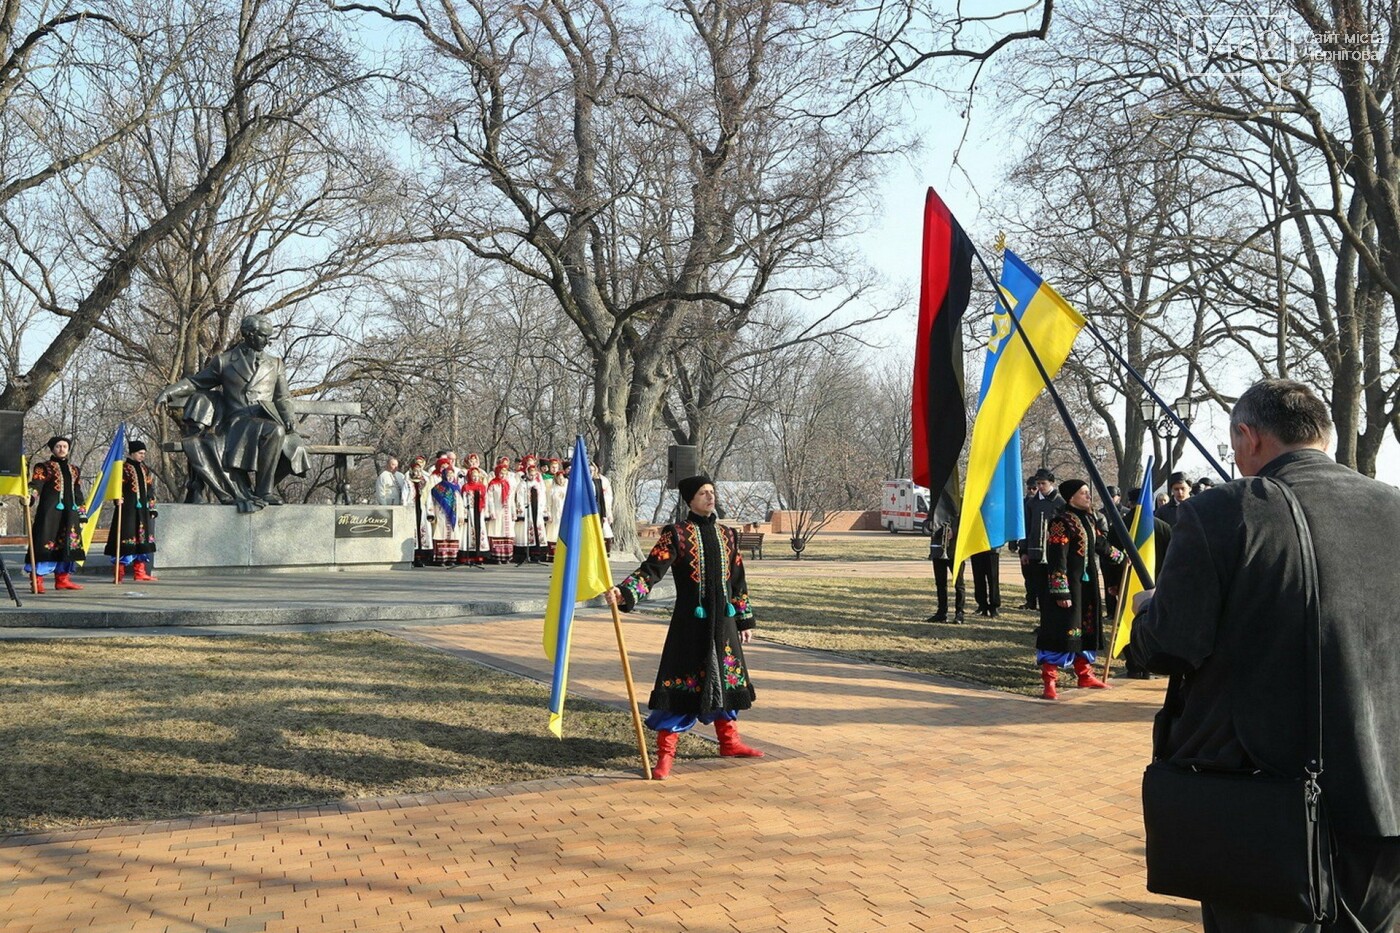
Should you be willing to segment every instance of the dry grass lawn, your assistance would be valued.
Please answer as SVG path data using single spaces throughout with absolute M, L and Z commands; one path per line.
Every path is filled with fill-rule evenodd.
M 929 538 L 916 533 L 857 532 L 853 533 L 818 533 L 807 545 L 800 562 L 815 561 L 888 561 L 925 560 L 928 554 Z M 794 562 L 793 552 L 789 543 L 789 536 L 781 534 L 768 534 L 764 541 L 765 559 L 756 563 L 778 560 Z
M 750 594 L 755 607 L 761 637 L 784 644 L 828 651 L 1028 695 L 1038 695 L 1041 687 L 1034 661 L 1034 629 L 1039 620 L 1034 612 L 1012 608 L 1024 600 L 1019 575 L 1002 573 L 1002 608 L 997 619 L 977 617 L 972 596 L 970 569 L 967 573 L 967 617 L 963 625 L 931 624 L 924 620 L 936 611 L 936 598 L 930 563 L 903 559 L 878 565 L 797 562 L 746 561 Z M 871 536 L 877 543 L 911 536 Z
M 630 714 L 570 698 L 562 743 L 546 730 L 548 687 L 374 633 L 336 634 L 87 639 L 4 643 L 0 684 L 0 833 L 306 804 L 340 799 L 484 786 L 562 775 L 640 769 Z M 713 757 L 713 745 L 685 736 L 681 757 Z

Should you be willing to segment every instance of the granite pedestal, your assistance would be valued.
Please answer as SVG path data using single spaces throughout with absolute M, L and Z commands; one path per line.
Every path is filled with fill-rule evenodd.
M 412 563 L 414 511 L 408 506 L 351 506 L 291 504 L 267 507 L 253 513 L 241 513 L 231 506 L 160 503 L 154 526 L 157 544 L 155 566 L 160 573 L 185 571 L 236 573 L 304 570 L 383 569 Z

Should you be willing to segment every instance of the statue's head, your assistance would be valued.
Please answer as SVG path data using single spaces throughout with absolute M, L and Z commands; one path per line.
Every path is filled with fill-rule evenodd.
M 271 339 L 273 331 L 273 326 L 270 320 L 261 315 L 247 315 L 242 320 L 240 327 L 240 333 L 244 343 L 255 351 L 261 351 L 267 347 Z

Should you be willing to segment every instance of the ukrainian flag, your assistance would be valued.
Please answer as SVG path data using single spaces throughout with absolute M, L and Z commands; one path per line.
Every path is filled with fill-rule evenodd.
M 1006 306 L 998 305 L 988 346 L 988 375 L 984 375 L 982 399 L 972 433 L 958 539 L 954 552 L 960 560 L 991 549 L 996 532 L 989 528 L 982 507 L 995 492 L 997 472 L 1027 410 L 1045 386 L 1021 337 L 1013 333 L 1012 314 L 1039 357 L 1048 377 L 1053 379 L 1065 362 L 1085 319 L 1009 249 L 1005 254 L 1000 289 Z M 1007 476 L 1003 466 L 1002 485 L 1015 481 L 1019 500 L 1020 476 Z
M 594 598 L 609 590 L 612 585 L 595 491 L 583 438 L 576 439 L 562 516 L 554 516 L 559 528 L 543 634 L 544 654 L 554 665 L 549 708 L 549 730 L 562 739 L 562 720 L 566 690 L 571 629 L 576 602 Z
M 986 531 L 989 547 L 1000 547 L 1010 540 L 1019 540 L 1025 536 L 1021 448 L 1019 427 L 1012 434 L 995 467 L 989 488 L 980 508 L 982 524 Z M 988 393 L 1005 340 L 999 336 L 1006 317 L 1004 310 L 998 322 L 998 315 L 994 313 L 979 397 L 979 415 Z
M 30 477 L 26 458 L 22 453 L 19 475 L 0 477 L 0 496 L 15 496 L 27 499 L 29 493 L 28 484 Z
M 86 520 L 81 533 L 84 551 L 89 550 L 102 508 L 102 503 L 122 498 L 122 474 L 126 452 L 126 433 L 124 423 L 120 423 L 104 460 L 99 480 L 90 488 L 85 507 Z
M 1157 569 L 1157 558 L 1155 553 L 1154 512 L 1154 495 L 1151 485 L 1153 458 L 1149 456 L 1141 485 L 1141 491 L 1130 529 L 1130 537 L 1146 568 L 1155 576 Z M 1130 563 L 1125 568 L 1125 574 L 1118 601 L 1118 616 L 1114 641 L 1110 653 L 1112 657 L 1118 657 L 1130 641 L 1133 616 L 1131 608 L 1133 597 L 1145 589 L 1143 582 Z

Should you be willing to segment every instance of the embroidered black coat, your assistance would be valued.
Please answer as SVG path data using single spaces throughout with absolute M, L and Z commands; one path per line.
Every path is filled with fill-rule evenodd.
M 129 459 L 123 464 L 122 483 L 122 502 L 120 510 L 120 528 L 117 521 L 115 504 L 107 506 L 113 511 L 113 520 L 104 553 L 109 556 L 116 556 L 116 544 L 119 537 L 121 555 L 139 556 L 153 554 L 156 550 L 153 528 L 151 524 L 153 483 L 150 471 L 141 463 Z
M 748 601 L 743 563 L 734 530 L 717 524 L 714 516 L 702 517 L 691 513 L 685 521 L 666 526 L 643 564 L 620 584 L 622 611 L 630 611 L 670 569 L 678 592 L 654 687 L 648 702 L 648 708 L 695 715 L 722 710 L 750 709 L 755 696 L 738 633 L 756 625 Z
M 1066 506 L 1051 520 L 1046 533 L 1047 580 L 1049 597 L 1040 604 L 1041 621 L 1037 633 L 1036 647 L 1040 650 L 1054 652 L 1102 651 L 1104 647 L 1103 610 L 1100 595 L 1100 558 L 1120 566 L 1126 557 L 1109 543 L 1102 517 Z M 1061 608 L 1055 601 L 1067 599 L 1072 603 L 1069 608 Z
M 85 560 L 85 553 L 81 538 L 82 522 L 80 518 L 85 499 L 81 485 L 79 468 L 70 464 L 67 459 L 53 458 L 33 465 L 29 486 L 37 491 L 38 497 L 33 517 L 33 539 L 35 558 L 38 562 L 73 562 Z

